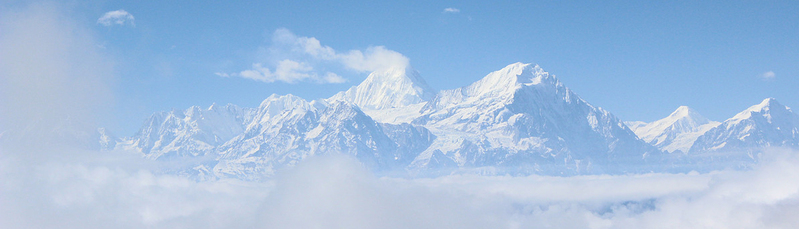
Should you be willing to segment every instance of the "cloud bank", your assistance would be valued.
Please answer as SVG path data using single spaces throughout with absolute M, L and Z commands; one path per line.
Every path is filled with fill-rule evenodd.
M 330 83 L 341 83 L 346 82 L 345 78 L 330 71 L 319 71 L 327 65 L 333 65 L 357 72 L 369 72 L 392 67 L 408 67 L 409 59 L 400 53 L 388 49 L 383 46 L 372 46 L 362 50 L 351 50 L 344 52 L 339 52 L 328 46 L 322 45 L 320 41 L 313 37 L 301 37 L 284 28 L 280 28 L 273 33 L 270 46 L 261 48 L 265 59 L 273 59 L 272 70 L 267 63 L 259 62 L 252 64 L 252 68 L 236 73 L 216 73 L 216 75 L 224 77 L 240 77 L 269 83 L 276 82 L 296 83 L 301 82 Z
M 0 208 L 0 226 L 7 228 L 324 228 L 700 228 L 791 228 L 799 222 L 795 215 L 799 208 L 799 153 L 785 150 L 772 150 L 768 160 L 751 171 L 725 171 L 708 174 L 648 174 L 644 175 L 556 177 L 536 176 L 524 177 L 457 175 L 428 179 L 377 178 L 353 158 L 336 156 L 312 158 L 278 175 L 275 180 L 262 183 L 226 180 L 200 182 L 148 170 L 157 167 L 132 165 L 131 160 L 113 159 L 98 153 L 90 160 L 60 160 L 37 164 L 20 164 L 0 157 L 0 192 L 2 196 Z
M 130 25 L 135 27 L 135 19 L 133 15 L 124 10 L 118 10 L 112 11 L 107 12 L 101 17 L 97 21 L 97 23 L 106 26 L 121 25 L 119 26 Z

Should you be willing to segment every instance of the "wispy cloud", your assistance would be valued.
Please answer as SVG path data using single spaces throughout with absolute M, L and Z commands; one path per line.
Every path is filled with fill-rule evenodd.
M 230 73 L 216 72 L 215 75 L 222 77 L 239 77 L 267 83 L 277 82 L 294 83 L 305 81 L 309 81 L 319 83 L 342 83 L 346 82 L 346 79 L 332 72 L 328 72 L 321 76 L 315 72 L 312 66 L 304 62 L 298 62 L 286 59 L 279 62 L 273 71 L 266 67 L 264 67 L 262 63 L 253 63 L 251 69 L 246 70 L 236 73 Z
M 328 71 L 318 71 L 316 67 L 333 64 L 355 72 L 369 72 L 392 67 L 405 67 L 409 65 L 409 59 L 400 53 L 381 46 L 372 46 L 362 50 L 351 50 L 344 52 L 339 52 L 331 47 L 324 45 L 316 38 L 299 36 L 284 28 L 280 28 L 273 33 L 270 46 L 262 48 L 264 59 L 273 59 L 271 70 L 268 64 L 261 61 L 254 63 L 250 69 L 235 73 L 225 73 L 219 72 L 215 74 L 224 77 L 241 77 L 269 83 L 276 82 L 296 83 L 301 82 L 330 83 L 343 83 L 347 80 L 338 74 Z
M 764 80 L 771 80 L 775 78 L 776 76 L 774 72 L 772 71 L 768 71 L 759 75 L 759 79 L 760 78 Z
M 333 83 L 343 83 L 347 81 L 346 79 L 334 73 L 330 72 L 327 72 L 323 78 L 322 78 L 324 82 Z
M 119 10 L 107 12 L 101 17 L 97 21 L 97 23 L 106 26 L 120 25 L 124 25 L 129 24 L 127 25 L 135 26 L 135 19 L 133 15 L 124 10 Z
M 442 13 L 459 13 L 460 11 L 460 9 L 454 8 L 445 8 Z
M 310 81 L 318 83 L 343 83 L 347 81 L 346 79 L 332 72 L 328 72 L 321 76 L 316 73 L 313 68 L 307 63 L 294 61 L 286 59 L 287 60 L 280 61 L 274 71 L 273 71 L 259 63 L 253 64 L 251 69 L 245 70 L 238 73 L 228 73 L 218 72 L 214 74 L 221 77 L 240 77 L 263 82 L 270 83 L 278 81 L 289 83 L 295 83 L 303 81 Z

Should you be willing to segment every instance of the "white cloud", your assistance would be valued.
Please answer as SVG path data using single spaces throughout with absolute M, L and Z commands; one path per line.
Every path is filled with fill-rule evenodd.
M 124 10 L 117 10 L 115 11 L 111 11 L 107 12 L 101 17 L 97 21 L 97 23 L 106 26 L 119 25 L 123 25 L 128 24 L 135 27 L 134 16 Z
M 774 72 L 772 71 L 768 71 L 759 75 L 760 78 L 766 80 L 771 80 L 775 78 L 776 76 Z
M 346 79 L 331 72 L 327 72 L 323 76 L 319 76 L 309 64 L 286 59 L 281 61 L 280 61 L 274 71 L 273 71 L 266 67 L 264 67 L 262 63 L 257 63 L 253 64 L 251 69 L 245 70 L 238 73 L 234 73 L 230 74 L 217 72 L 216 75 L 222 77 L 228 77 L 235 76 L 263 82 L 270 83 L 278 81 L 288 83 L 295 83 L 308 80 L 319 83 L 341 83 L 346 82 Z
M 349 68 L 358 71 L 373 71 L 393 67 L 404 67 L 409 65 L 409 59 L 403 55 L 395 51 L 387 49 L 382 46 L 374 46 L 368 48 L 364 51 L 356 50 L 352 50 L 345 54 L 339 54 L 338 57 L 343 64 Z
M 290 83 L 295 83 L 302 80 L 315 77 L 315 76 L 309 73 L 312 69 L 312 67 L 305 63 L 301 63 L 289 60 L 280 61 L 274 72 L 267 68 L 262 66 L 260 63 L 253 64 L 252 69 L 243 71 L 237 74 L 241 77 L 259 81 L 271 83 L 271 82 L 280 81 Z
M 127 156 L 122 152 L 94 152 L 89 160 L 54 160 L 28 164 L 16 163 L 6 155 L 0 155 L 0 195 L 6 198 L 0 208 L 0 228 L 51 228 L 60 225 L 67 228 L 405 228 L 715 228 L 791 228 L 799 222 L 795 215 L 799 208 L 799 152 L 771 150 L 762 164 L 749 171 L 726 171 L 707 174 L 647 174 L 641 175 L 557 177 L 539 176 L 516 177 L 500 176 L 456 175 L 422 179 L 376 178 L 353 158 L 334 156 L 312 158 L 266 182 L 247 182 L 235 180 L 195 181 L 144 169 L 157 168 L 156 164 Z M 135 166 L 131 163 L 150 163 L 146 166 Z
M 278 80 L 291 83 L 313 77 L 308 72 L 314 69 L 306 63 L 302 63 L 289 60 L 284 60 L 279 62 L 274 74 L 278 79 Z
M 459 9 L 455 8 L 445 8 L 443 11 L 443 13 L 459 13 L 460 11 Z
M 325 76 L 321 79 L 325 82 L 330 83 L 343 83 L 347 81 L 346 79 L 334 73 L 330 72 L 329 72 L 325 74 Z
M 287 29 L 283 28 L 276 30 L 273 35 L 273 49 L 288 49 L 292 52 L 306 55 L 315 60 L 332 61 L 340 64 L 349 69 L 361 72 L 369 72 L 392 67 L 405 67 L 409 65 L 409 59 L 400 53 L 386 48 L 383 46 L 372 46 L 363 51 L 359 50 L 351 50 L 344 53 L 338 52 L 328 46 L 323 46 L 320 41 L 313 37 L 301 37 L 297 36 Z
M 335 50 L 327 46 L 322 46 L 320 41 L 312 37 L 298 37 L 286 28 L 278 28 L 273 34 L 272 41 L 275 45 L 288 47 L 291 51 L 301 53 L 307 54 L 314 58 L 325 60 L 332 60 L 336 59 L 336 54 Z
M 346 52 L 338 52 L 331 47 L 322 45 L 320 41 L 313 37 L 301 37 L 284 28 L 280 28 L 273 33 L 270 46 L 261 50 L 266 50 L 265 59 L 277 59 L 278 61 L 273 60 L 275 72 L 271 72 L 264 62 L 259 62 L 253 65 L 252 69 L 246 70 L 239 73 L 214 73 L 223 77 L 237 76 L 265 82 L 273 82 L 277 81 L 293 83 L 304 81 L 309 81 L 319 83 L 343 83 L 347 80 L 338 74 L 331 72 L 319 73 L 314 66 L 333 64 L 348 70 L 358 72 L 369 72 L 392 67 L 408 67 L 409 59 L 400 53 L 381 46 L 372 46 L 363 50 L 350 50 Z

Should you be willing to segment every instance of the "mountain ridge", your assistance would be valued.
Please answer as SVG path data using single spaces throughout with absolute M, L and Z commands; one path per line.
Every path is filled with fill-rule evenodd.
M 650 123 L 639 122 L 628 125 L 641 139 L 667 152 L 678 152 L 687 153 L 697 138 L 703 134 L 708 130 L 720 124 L 720 122 L 711 121 L 692 109 L 686 106 L 680 106 L 667 117 Z
M 710 130 L 704 135 L 700 137 L 691 149 L 692 152 L 731 150 L 734 151 L 747 151 L 754 148 L 778 146 L 783 147 L 795 147 L 799 146 L 799 116 L 788 107 L 781 104 L 774 98 L 766 98 L 760 103 L 750 107 L 723 122 L 718 126 Z
M 653 122 L 623 122 L 611 113 L 586 101 L 537 64 L 512 63 L 464 87 L 433 92 L 413 68 L 397 68 L 374 72 L 360 84 L 326 99 L 308 100 L 292 95 L 271 95 L 256 108 L 243 108 L 233 105 L 219 106 L 215 104 L 207 109 L 192 107 L 183 111 L 162 112 L 153 115 L 137 134 L 117 143 L 115 148 L 137 151 L 153 161 L 196 157 L 200 162 L 184 169 L 181 173 L 204 178 L 233 177 L 247 179 L 260 179 L 314 155 L 333 154 L 348 154 L 357 158 L 374 171 L 390 172 L 405 171 L 414 174 L 428 174 L 434 171 L 446 173 L 480 168 L 481 173 L 526 175 L 531 174 L 558 175 L 613 174 L 676 171 L 688 172 L 695 165 L 714 159 L 695 160 L 705 149 L 694 150 L 697 139 L 714 139 L 704 136 L 733 119 L 721 123 L 708 120 L 690 108 L 682 106 L 663 119 Z M 764 117 L 762 111 L 780 110 L 774 99 L 769 99 L 736 116 L 738 121 L 753 117 Z M 788 115 L 776 115 L 780 118 L 796 116 L 787 108 Z M 767 145 L 786 145 L 787 141 Z M 723 143 L 700 143 L 706 145 Z

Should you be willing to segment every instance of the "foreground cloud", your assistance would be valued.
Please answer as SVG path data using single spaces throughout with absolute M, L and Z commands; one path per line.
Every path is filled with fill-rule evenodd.
M 311 158 L 280 174 L 275 180 L 262 183 L 227 180 L 199 182 L 176 176 L 159 174 L 143 168 L 157 168 L 152 166 L 136 166 L 137 159 L 123 156 L 124 152 L 89 153 L 91 160 L 52 160 L 39 163 L 19 163 L 6 155 L 0 157 L 0 194 L 6 198 L 0 208 L 0 227 L 5 228 L 273 228 L 610 228 L 791 228 L 799 222 L 795 215 L 799 208 L 799 157 L 796 151 L 772 150 L 766 156 L 767 160 L 752 171 L 727 171 L 708 174 L 653 174 L 639 175 L 558 177 L 536 176 L 521 177 L 456 175 L 424 179 L 376 178 L 354 158 L 336 156 Z
M 613 176 L 549 177 L 535 176 L 523 177 L 449 176 L 432 179 L 405 179 L 375 178 L 353 158 L 341 157 L 325 157 L 312 159 L 278 177 L 268 195 L 263 198 L 263 208 L 252 216 L 263 221 L 254 222 L 259 227 L 288 228 L 535 228 L 549 227 L 560 228 L 660 228 L 666 225 L 670 228 L 789 228 L 799 220 L 787 213 L 799 211 L 799 159 L 796 152 L 773 150 L 767 157 L 766 162 L 753 171 L 706 174 L 661 174 Z
M 0 122 L 0 126 L 13 129 L 29 129 L 35 126 L 43 128 L 55 126 L 57 122 L 67 119 L 69 123 L 79 123 L 91 125 L 95 115 L 101 114 L 111 101 L 112 96 L 111 87 L 113 80 L 113 69 L 108 57 L 99 52 L 98 44 L 88 29 L 69 19 L 59 11 L 63 7 L 53 4 L 32 4 L 24 9 L 13 9 L 0 12 L 0 69 Z M 55 131 L 35 134 L 55 135 Z
M 117 10 L 115 11 L 111 11 L 107 12 L 101 17 L 97 21 L 97 23 L 105 26 L 120 25 L 120 26 L 128 24 L 128 25 L 135 26 L 135 19 L 133 15 L 124 10 Z
M 320 41 L 313 37 L 299 37 L 287 29 L 282 28 L 276 30 L 273 34 L 270 46 L 262 49 L 267 59 L 274 59 L 273 69 L 269 68 L 267 64 L 261 62 L 253 64 L 251 69 L 246 70 L 236 73 L 216 73 L 216 75 L 224 77 L 241 77 L 269 83 L 277 81 L 291 83 L 307 81 L 319 83 L 344 83 L 346 79 L 335 73 L 329 71 L 321 72 L 314 66 L 336 65 L 345 69 L 357 72 L 369 72 L 392 67 L 405 67 L 409 65 L 409 59 L 396 51 L 390 50 L 382 46 L 372 46 L 363 50 L 350 50 L 346 52 L 338 52 L 331 47 L 322 45 Z

